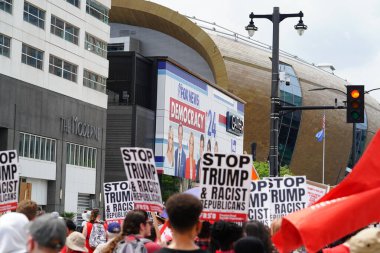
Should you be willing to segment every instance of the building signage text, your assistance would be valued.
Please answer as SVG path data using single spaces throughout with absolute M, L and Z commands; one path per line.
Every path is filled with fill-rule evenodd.
M 226 131 L 239 136 L 242 135 L 243 135 L 244 124 L 243 120 L 239 117 L 229 112 L 227 112 L 226 119 Z
M 101 129 L 101 128 L 88 124 L 90 123 L 83 122 L 78 120 L 78 117 L 74 116 L 72 118 L 66 119 L 61 118 L 61 126 L 62 132 L 69 134 L 73 134 L 87 138 L 92 139 L 99 140 Z

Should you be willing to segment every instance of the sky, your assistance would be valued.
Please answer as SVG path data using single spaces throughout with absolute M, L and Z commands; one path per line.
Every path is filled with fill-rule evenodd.
M 280 23 L 280 49 L 315 64 L 326 63 L 332 64 L 335 68 L 334 74 L 355 85 L 365 85 L 365 90 L 380 88 L 380 37 L 378 29 L 380 22 L 380 1 L 376 0 L 289 0 L 153 0 L 151 1 L 167 7 L 182 14 L 204 20 L 209 21 L 243 35 L 247 34 L 244 28 L 248 25 L 250 13 L 259 14 L 273 14 L 273 7 L 280 7 L 280 13 L 297 13 L 301 10 L 304 14 L 303 22 L 309 27 L 301 38 L 293 28 L 298 22 L 299 18 L 287 18 Z M 272 23 L 266 19 L 253 19 L 258 29 L 253 38 L 261 42 L 272 45 Z M 380 90 L 369 93 L 380 103 Z

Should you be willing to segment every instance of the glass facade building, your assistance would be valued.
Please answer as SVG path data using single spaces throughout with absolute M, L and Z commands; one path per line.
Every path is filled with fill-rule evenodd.
M 298 134 L 301 119 L 301 115 L 302 111 L 296 111 L 292 112 L 285 112 L 284 114 L 280 114 L 279 125 L 279 136 L 278 140 L 279 144 L 279 162 L 280 166 L 289 165 L 291 161 Z M 291 82 L 280 81 L 279 90 L 280 88 L 280 101 L 282 105 L 287 106 L 302 106 L 302 94 L 300 84 L 298 79 L 295 73 L 293 68 L 289 65 L 281 63 L 280 62 L 279 69 L 280 72 L 284 72 L 287 78 Z
M 356 123 L 355 126 L 355 143 L 352 144 L 356 146 L 355 147 L 356 155 L 355 153 L 356 162 L 359 160 L 363 153 L 365 149 L 366 140 L 368 128 L 367 117 L 366 113 L 364 113 L 364 123 Z M 348 163 L 347 167 L 352 168 L 353 168 L 355 164 L 353 163 L 354 157 L 351 149 L 350 157 Z

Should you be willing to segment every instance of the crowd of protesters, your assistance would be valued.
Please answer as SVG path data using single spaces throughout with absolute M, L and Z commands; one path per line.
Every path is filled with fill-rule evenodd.
M 198 220 L 203 209 L 199 199 L 189 194 L 175 194 L 169 198 L 166 204 L 166 211 L 168 216 L 167 225 L 171 232 L 169 237 L 161 238 L 153 226 L 152 222 L 145 211 L 137 210 L 129 211 L 122 224 L 114 222 L 107 224 L 101 221 L 99 209 L 93 209 L 89 217 L 85 214 L 84 218 L 88 218 L 81 226 L 76 226 L 72 220 L 62 218 L 55 212 L 48 214 L 41 212 L 34 201 L 27 200 L 19 203 L 16 212 L 6 213 L 0 217 L 0 253 L 48 253 L 52 252 L 71 253 L 93 252 L 98 253 L 204 253 L 272 253 L 277 252 L 271 241 L 271 233 L 275 232 L 281 222 L 277 221 L 273 223 L 272 231 L 260 222 L 252 221 L 242 224 L 238 224 L 224 221 L 210 222 Z M 367 246 L 370 242 L 373 249 L 380 250 L 380 238 L 367 239 L 368 235 L 380 237 L 380 229 L 361 232 L 350 241 L 343 241 L 338 245 L 334 245 L 322 251 L 334 253 L 343 252 L 359 253 L 371 251 L 360 251 L 357 245 L 352 245 L 356 237 Z M 96 232 L 97 237 L 92 235 Z

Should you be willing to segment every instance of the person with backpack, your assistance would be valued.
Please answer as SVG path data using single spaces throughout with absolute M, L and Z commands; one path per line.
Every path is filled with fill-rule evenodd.
M 93 252 L 98 245 L 106 242 L 107 241 L 106 230 L 107 230 L 106 225 L 103 224 L 100 220 L 100 218 L 99 209 L 94 209 L 91 211 L 91 215 L 89 220 L 86 224 L 83 230 L 82 234 L 85 236 L 86 240 L 86 249 L 87 247 L 89 253 L 93 253 Z
M 128 212 L 124 220 L 121 233 L 111 241 L 107 245 L 101 253 L 153 253 L 160 249 L 161 246 L 144 237 L 150 236 L 151 232 L 151 223 L 146 212 L 139 210 L 133 210 Z

